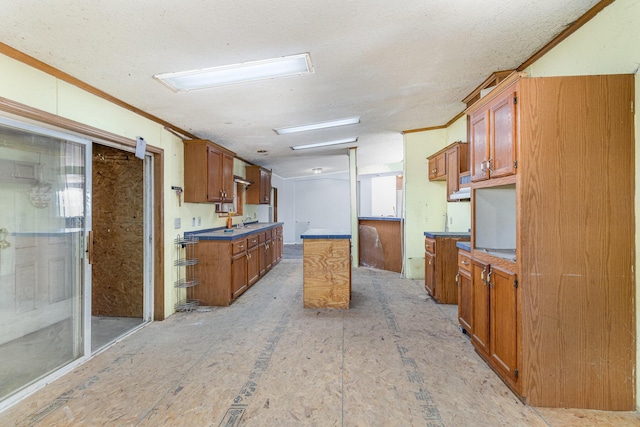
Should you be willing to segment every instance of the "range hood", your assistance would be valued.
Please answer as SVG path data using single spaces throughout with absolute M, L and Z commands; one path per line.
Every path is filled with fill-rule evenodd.
M 453 193 L 448 197 L 451 199 L 455 200 L 470 199 L 470 192 L 471 188 L 469 187 L 464 187 L 459 189 L 459 191 Z

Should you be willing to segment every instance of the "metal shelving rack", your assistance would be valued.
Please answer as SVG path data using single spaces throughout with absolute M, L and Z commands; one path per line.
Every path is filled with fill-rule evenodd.
M 193 287 L 198 285 L 200 282 L 195 276 L 195 265 L 199 264 L 199 259 L 195 257 L 195 247 L 199 239 L 193 235 L 189 235 L 182 237 L 178 235 L 174 242 L 176 246 L 177 254 L 177 258 L 174 264 L 177 268 L 177 280 L 175 284 L 178 302 L 175 305 L 175 311 L 194 311 L 199 305 L 199 300 L 193 298 Z M 183 298 L 183 288 L 186 294 Z M 181 256 L 184 249 L 184 257 Z

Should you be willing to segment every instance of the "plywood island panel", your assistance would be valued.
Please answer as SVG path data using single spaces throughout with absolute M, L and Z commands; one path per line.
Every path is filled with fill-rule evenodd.
M 303 237 L 303 303 L 305 308 L 333 308 L 348 309 L 351 297 L 351 267 L 350 238 L 307 238 Z

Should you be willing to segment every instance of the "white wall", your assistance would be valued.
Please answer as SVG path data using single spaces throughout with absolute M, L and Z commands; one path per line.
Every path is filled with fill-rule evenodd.
M 279 189 L 282 220 L 284 224 L 284 239 L 286 244 L 300 243 L 299 232 L 304 223 L 308 222 L 310 228 L 324 228 L 340 230 L 350 230 L 350 202 L 349 179 L 348 172 L 318 176 L 283 179 L 282 190 Z

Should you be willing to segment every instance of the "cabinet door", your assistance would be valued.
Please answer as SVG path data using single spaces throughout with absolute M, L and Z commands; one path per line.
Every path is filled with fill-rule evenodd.
M 259 264 L 259 253 L 258 255 L 259 246 L 257 245 L 250 248 L 247 252 L 247 277 L 248 285 L 250 286 L 257 282 L 259 278 L 260 267 Z
M 491 307 L 490 312 L 491 323 L 490 334 L 490 352 L 493 362 L 513 380 L 516 380 L 515 371 L 517 367 L 517 290 L 515 286 L 517 275 L 492 266 L 487 281 L 489 282 Z
M 458 286 L 458 318 L 460 326 L 471 336 L 473 332 L 472 324 L 473 310 L 473 296 L 472 279 L 471 275 L 467 270 L 459 269 L 457 278 Z
M 486 163 L 488 158 L 489 150 L 489 125 L 488 112 L 485 110 L 480 110 L 471 117 L 470 123 L 471 151 L 471 181 L 479 181 L 488 179 L 489 173 Z
M 222 201 L 222 188 L 221 177 L 222 157 L 222 153 L 211 147 L 207 147 L 207 200 L 211 202 L 218 202 Z
M 436 157 L 436 179 L 446 179 L 446 170 L 447 165 L 446 160 L 446 156 L 444 152 Z
M 429 174 L 429 180 L 433 180 L 436 178 L 437 174 L 436 158 L 431 158 L 428 160 Z
M 273 244 L 273 240 L 269 239 L 265 242 L 265 254 L 266 270 L 268 271 L 272 268 L 273 264 L 274 254 Z
M 431 297 L 436 298 L 435 291 L 435 281 L 436 277 L 435 272 L 435 255 L 425 251 L 425 288 Z
M 263 169 L 261 169 L 260 172 L 260 203 L 263 204 L 270 204 L 271 186 L 271 172 Z
M 234 158 L 230 155 L 221 153 L 221 166 L 220 171 L 221 177 L 220 177 L 222 193 L 222 203 L 233 203 L 234 188 L 233 171 Z
M 459 190 L 459 147 L 453 147 L 445 153 L 446 163 L 446 171 L 447 201 L 458 201 L 450 199 L 451 194 Z
M 489 341 L 490 325 L 489 320 L 490 312 L 489 299 L 490 295 L 486 280 L 489 266 L 479 261 L 472 261 L 472 285 L 473 293 L 472 308 L 473 312 L 472 321 L 473 327 L 472 338 L 472 342 L 475 348 L 480 352 L 488 356 L 489 352 Z
M 267 269 L 267 259 L 266 244 L 267 243 L 263 242 L 259 244 L 258 254 L 259 262 L 259 275 L 260 277 L 264 275 L 266 273 Z
M 516 92 L 509 91 L 497 99 L 492 103 L 489 109 L 489 120 L 491 125 L 490 144 L 490 150 L 488 163 L 491 178 L 495 178 L 508 175 L 515 174 L 516 134 Z
M 247 281 L 247 261 L 246 252 L 242 252 L 234 256 L 232 260 L 232 264 L 231 268 L 232 276 L 231 298 L 234 299 L 236 298 L 246 290 L 248 286 Z

